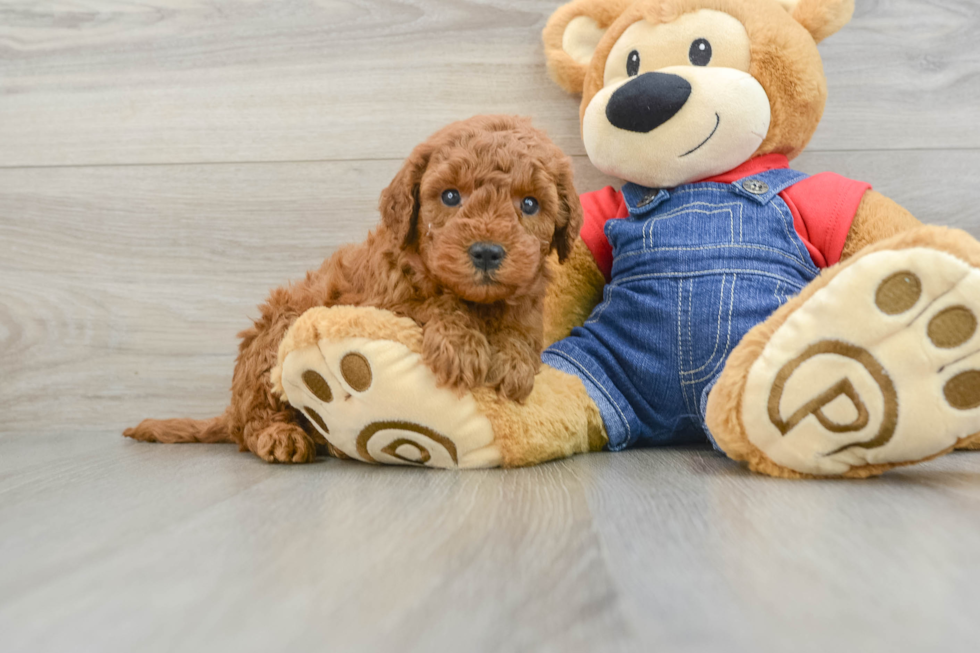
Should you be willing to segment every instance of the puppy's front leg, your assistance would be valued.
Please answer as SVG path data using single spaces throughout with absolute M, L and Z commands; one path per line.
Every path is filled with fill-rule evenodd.
M 541 365 L 540 357 L 541 345 L 540 339 L 536 339 L 517 328 L 507 328 L 495 332 L 491 337 L 492 357 L 486 383 L 495 388 L 499 394 L 509 399 L 522 403 L 530 394 L 533 388 L 535 376 Z
M 423 325 L 423 360 L 436 376 L 440 385 L 455 388 L 459 390 L 468 390 L 484 384 L 489 366 L 491 349 L 487 338 L 471 323 L 471 319 L 465 313 L 446 311 L 441 313 Z
M 242 447 L 248 449 L 267 462 L 296 463 L 312 462 L 315 458 L 317 441 L 324 439 L 312 429 L 316 436 L 311 438 L 298 423 L 296 411 L 273 393 L 268 372 L 275 366 L 278 345 L 295 316 L 288 303 L 290 295 L 281 289 L 273 292 L 269 302 L 261 307 L 263 316 L 253 327 L 239 334 L 242 338 L 232 383 L 232 400 L 228 411 L 232 433 Z

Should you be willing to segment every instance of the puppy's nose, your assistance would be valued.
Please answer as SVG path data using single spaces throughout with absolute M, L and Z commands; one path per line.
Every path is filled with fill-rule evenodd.
M 492 242 L 479 242 L 474 244 L 469 248 L 468 252 L 475 268 L 484 272 L 489 272 L 498 269 L 506 256 L 506 251 L 503 246 Z
M 689 82 L 680 76 L 666 73 L 648 72 L 636 77 L 616 90 L 610 98 L 606 108 L 607 119 L 614 126 L 627 131 L 642 133 L 647 133 L 668 121 L 684 106 L 691 94 L 692 88 Z

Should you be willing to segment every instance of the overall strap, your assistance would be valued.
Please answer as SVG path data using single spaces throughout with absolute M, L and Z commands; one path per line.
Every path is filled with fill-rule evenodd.
M 743 178 L 730 184 L 734 192 L 761 205 L 768 203 L 777 195 L 787 188 L 807 178 L 807 174 L 791 169 L 782 168 L 770 170 Z
M 670 192 L 664 189 L 657 189 L 645 187 L 628 181 L 622 188 L 623 197 L 631 218 L 644 215 L 650 212 L 655 208 L 670 198 Z

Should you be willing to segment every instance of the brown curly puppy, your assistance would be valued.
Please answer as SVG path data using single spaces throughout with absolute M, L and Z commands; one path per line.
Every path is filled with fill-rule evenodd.
M 504 116 L 480 116 L 448 125 L 415 149 L 380 198 L 381 223 L 365 242 L 340 249 L 301 282 L 274 290 L 252 327 L 243 332 L 232 383 L 232 401 L 224 415 L 207 420 L 146 420 L 123 434 L 138 440 L 166 442 L 235 442 L 269 462 L 308 462 L 316 457 L 316 445 L 327 443 L 298 413 L 272 393 L 269 378 L 283 334 L 304 311 L 317 306 L 350 305 L 379 307 L 416 320 L 423 328 L 423 357 L 443 385 L 467 389 L 488 383 L 506 397 L 520 401 L 530 393 L 539 364 L 543 337 L 543 303 L 549 275 L 546 260 L 555 249 L 561 262 L 569 255 L 582 224 L 582 210 L 573 184 L 569 159 L 526 119 Z

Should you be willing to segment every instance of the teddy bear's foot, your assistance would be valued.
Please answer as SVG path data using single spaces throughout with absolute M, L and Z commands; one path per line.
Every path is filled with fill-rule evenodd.
M 373 308 L 334 307 L 309 310 L 291 328 L 280 349 L 280 366 L 273 371 L 273 378 L 291 405 L 303 413 L 326 439 L 335 455 L 372 463 L 451 468 L 493 467 L 502 462 L 490 422 L 481 414 L 472 395 L 460 397 L 452 391 L 437 386 L 435 375 L 421 362 L 421 332 L 413 322 Z
M 735 351 L 708 402 L 708 423 L 720 446 L 735 458 L 748 460 L 754 470 L 781 476 L 870 476 L 894 467 L 928 459 L 969 443 L 980 430 L 980 244 L 965 234 L 927 227 L 886 242 L 821 276 L 800 296 L 750 333 Z

